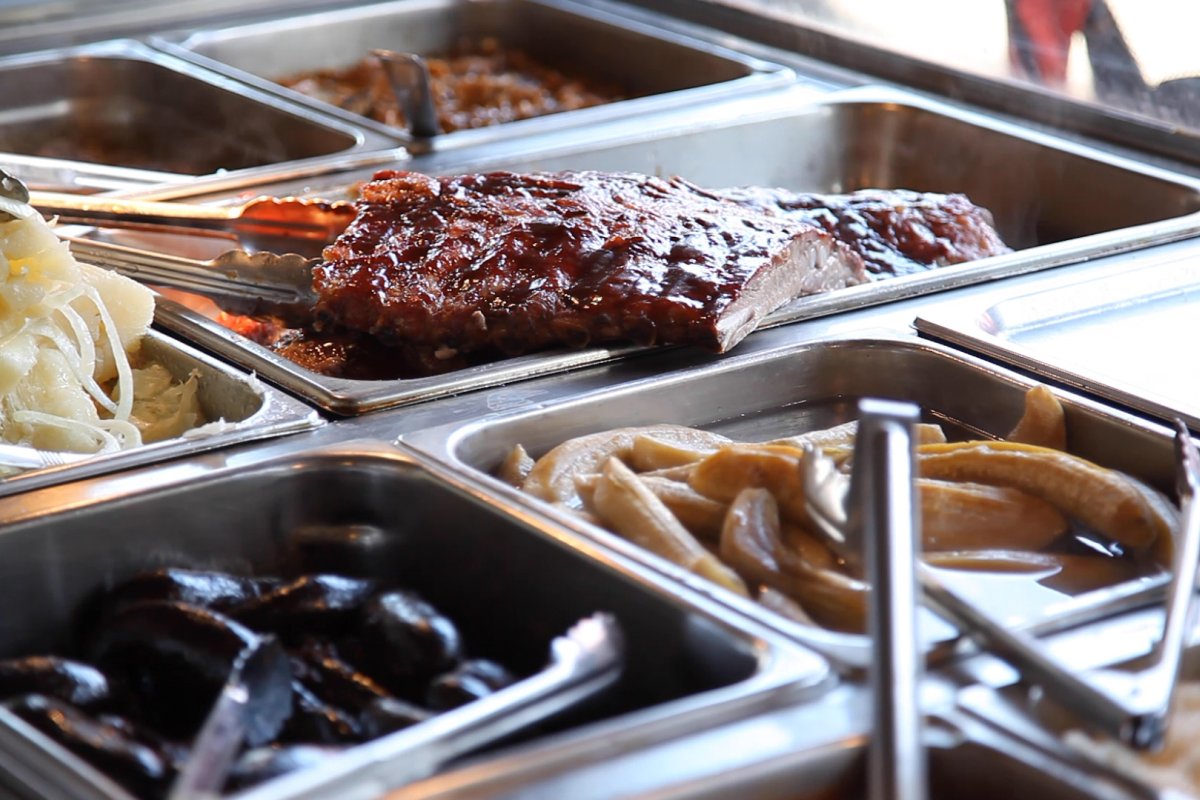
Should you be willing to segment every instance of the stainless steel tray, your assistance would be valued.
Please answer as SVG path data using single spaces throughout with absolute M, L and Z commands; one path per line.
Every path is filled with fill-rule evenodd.
M 148 182 L 166 173 L 201 175 L 224 171 L 253 173 L 254 168 L 317 166 L 335 155 L 348 158 L 395 145 L 395 140 L 334 120 L 166 55 L 135 41 L 116 41 L 0 59 L 0 151 L 51 159 L 80 172 L 96 171 L 89 161 L 126 169 L 128 177 L 136 179 L 145 170 Z
M 1032 286 L 1007 287 L 968 302 L 944 306 L 919 316 L 915 324 L 919 331 L 1165 420 L 1181 415 L 1194 430 L 1200 430 L 1200 374 L 1181 349 L 1200 312 L 1200 273 L 1196 266 L 1200 249 L 1190 244 L 1150 250 Z
M 215 427 L 210 431 L 148 444 L 128 450 L 96 456 L 82 462 L 56 467 L 26 471 L 0 479 L 0 497 L 42 487 L 202 452 L 213 449 L 316 428 L 325 423 L 318 413 L 299 401 L 183 343 L 152 330 L 142 344 L 142 352 L 147 361 L 161 363 L 180 381 L 194 371 L 199 373 L 198 398 L 208 420 L 224 420 L 227 424 Z
M 663 28 L 670 20 L 625 8 L 616 13 L 571 0 L 425 0 L 416 3 L 403 1 L 276 19 L 250 25 L 168 34 L 150 41 L 175 55 L 358 126 L 396 137 L 407 132 L 341 109 L 276 84 L 272 80 L 310 70 L 351 66 L 377 48 L 431 55 L 449 52 L 460 40 L 496 39 L 504 48 L 519 49 L 544 64 L 621 85 L 632 99 L 505 124 L 443 134 L 433 144 L 410 142 L 412 149 L 425 146 L 440 149 L 645 113 L 667 107 L 694 106 L 720 96 L 739 95 L 792 81 L 792 71 L 713 44 L 673 33 Z
M 761 441 L 831 426 L 853 417 L 857 398 L 879 397 L 919 403 L 926 414 L 979 435 L 1004 436 L 1022 414 L 1024 393 L 1035 381 L 942 346 L 908 337 L 832 339 L 724 359 L 706 366 L 672 373 L 665 357 L 659 375 L 514 413 L 496 412 L 473 421 L 445 424 L 405 436 L 404 441 L 484 480 L 492 490 L 658 570 L 809 645 L 841 663 L 861 667 L 869 661 L 869 644 L 865 637 L 802 626 L 771 613 L 566 512 L 532 498 L 490 476 L 514 444 L 521 443 L 535 458 L 567 438 L 624 426 L 668 422 L 706 428 L 746 441 Z M 1097 463 L 1122 470 L 1169 492 L 1174 474 L 1171 432 L 1072 394 L 1058 393 L 1066 412 L 1071 452 Z M 1159 595 L 1167 576 L 1141 578 L 1071 597 L 1054 592 L 990 586 L 983 580 L 962 581 L 954 587 L 1009 623 L 1042 631 L 1104 615 Z M 930 617 L 924 635 L 933 642 L 952 635 L 947 625 Z M 654 375 L 653 363 L 645 362 L 646 374 Z
M 414 157 L 409 168 L 436 173 L 498 169 L 606 169 L 682 175 L 706 185 L 762 184 L 829 192 L 871 186 L 964 192 L 994 212 L 998 227 L 1017 253 L 793 301 L 765 320 L 764 326 L 779 325 L 1051 267 L 1187 236 L 1200 221 L 1200 183 L 1057 138 L 1053 138 L 903 92 L 869 87 L 824 96 L 801 90 L 706 107 L 689 116 L 676 115 L 672 126 L 655 130 L 621 124 Z M 336 414 L 355 414 L 601 362 L 632 352 L 632 348 L 543 353 L 420 380 L 356 381 L 325 378 L 286 361 L 209 320 L 175 306 L 165 306 L 162 324 Z M 262 192 L 346 197 L 369 170 L 276 182 L 248 190 L 218 178 L 146 193 L 154 197 L 192 196 L 213 203 Z
M 387 445 L 344 444 L 243 463 L 205 473 L 183 463 L 158 469 L 154 490 L 132 490 L 133 480 L 91 481 L 84 500 L 47 493 L 0 501 L 0 587 L 25 612 L 0 618 L 0 654 L 10 655 L 68 648 L 72 622 L 94 593 L 142 569 L 168 565 L 293 574 L 309 570 L 373 576 L 417 591 L 460 624 L 481 652 L 518 663 L 542 657 L 550 638 L 579 618 L 602 608 L 615 614 L 625 633 L 627 654 L 625 673 L 603 701 L 507 755 L 510 777 L 545 776 L 813 698 L 830 684 L 827 665 L 815 655 L 672 586 L 636 565 L 595 551 L 590 544 L 529 520 L 474 485 Z M 100 788 L 92 769 L 0 710 L 0 772 L 43 797 L 127 798 Z M 333 756 L 317 768 L 266 784 L 238 796 L 249 798 L 378 796 L 387 786 L 387 763 L 408 753 L 400 748 L 410 730 Z M 361 536 L 364 525 L 379 534 Z

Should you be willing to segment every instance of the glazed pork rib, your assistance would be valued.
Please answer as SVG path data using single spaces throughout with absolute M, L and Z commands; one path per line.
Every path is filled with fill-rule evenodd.
M 510 356 L 560 344 L 576 347 L 625 339 L 641 344 L 697 344 L 718 351 L 727 350 L 749 333 L 768 313 L 793 297 L 865 282 L 862 260 L 822 229 L 807 222 L 708 193 L 680 180 L 619 173 L 571 172 L 548 174 L 489 173 L 438 178 L 386 170 L 362 188 L 356 221 L 326 251 L 314 274 L 318 324 L 365 332 L 392 344 L 435 348 L 447 356 L 492 348 Z
M 845 244 L 862 258 L 866 269 L 873 279 L 906 275 L 1010 252 L 994 228 L 992 214 L 986 209 L 975 205 L 963 194 L 924 193 L 908 190 L 865 189 L 848 194 L 813 194 L 755 187 L 709 191 L 697 189 L 712 197 L 731 200 L 747 207 L 796 219 L 823 229 Z

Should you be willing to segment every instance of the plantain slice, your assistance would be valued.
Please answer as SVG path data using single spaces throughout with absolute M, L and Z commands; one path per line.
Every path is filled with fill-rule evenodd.
M 1058 400 L 1047 386 L 1039 384 L 1026 392 L 1023 415 L 1013 430 L 1005 438 L 1009 441 L 1035 445 L 1065 451 L 1067 446 L 1067 436 L 1064 411 Z
M 661 478 L 686 483 L 694 469 L 695 463 L 678 466 L 653 470 L 642 473 L 643 477 L 652 477 Z
M 742 491 L 731 504 L 721 536 L 720 554 L 723 559 L 748 581 L 767 585 L 782 593 L 798 604 L 819 625 L 837 630 L 862 631 L 865 626 L 867 584 L 829 569 L 819 568 L 804 560 L 800 550 L 787 547 L 781 540 L 782 528 L 776 503 L 770 492 L 764 489 L 752 487 Z
M 668 560 L 741 595 L 748 596 L 748 590 L 741 579 L 696 540 L 628 467 L 615 457 L 607 459 L 593 494 L 593 510 L 614 532 Z
M 780 549 L 776 555 L 783 563 L 796 563 L 794 559 L 816 569 L 838 569 L 838 559 L 827 546 L 805 527 L 791 522 L 785 522 L 781 525 L 779 541 Z
M 945 569 L 1011 573 L 1030 573 L 1043 572 L 1054 574 L 1062 570 L 1063 566 L 1062 556 L 1051 553 L 1041 553 L 1019 550 L 990 549 L 985 550 L 947 551 L 923 554 L 923 560 L 931 566 Z
M 1023 550 L 1041 550 L 1064 533 L 1070 527 L 1067 518 L 1049 502 L 1019 489 L 973 483 L 959 483 L 919 478 L 918 483 L 922 524 L 922 546 L 925 551 L 954 551 L 992 549 Z
M 729 506 L 721 532 L 718 552 L 722 560 L 749 583 L 777 586 L 782 572 L 774 554 L 779 534 L 780 523 L 777 504 L 771 494 L 764 489 L 751 487 L 742 491 Z
M 497 471 L 497 477 L 515 488 L 521 488 L 533 467 L 535 462 L 522 445 L 518 444 L 513 446 Z
M 655 476 L 639 475 L 641 481 L 674 515 L 687 529 L 699 539 L 716 543 L 719 540 L 727 509 L 727 504 L 713 500 L 698 493 L 685 483 Z
M 820 449 L 839 466 L 847 464 L 853 455 L 854 445 L 858 425 L 857 421 L 851 421 L 829 429 L 813 431 L 798 435 L 770 441 L 767 445 L 787 446 L 802 450 L 807 443 Z M 940 425 L 932 423 L 918 423 L 914 429 L 914 436 L 917 444 L 946 442 L 946 436 Z
M 769 445 L 787 446 L 802 450 L 807 443 L 822 449 L 831 448 L 837 448 L 853 444 L 859 423 L 855 420 L 840 424 L 831 428 L 812 431 L 797 435 L 774 440 L 765 443 Z
M 685 445 L 714 448 L 729 441 L 726 437 L 702 430 L 675 425 L 664 424 L 651 426 L 623 428 L 574 438 L 562 443 L 537 460 L 522 485 L 522 489 L 539 498 L 551 502 L 558 502 L 574 508 L 580 507 L 582 502 L 575 489 L 575 475 L 598 473 L 609 458 L 627 459 L 632 449 L 634 440 L 640 436 L 651 436 L 662 441 Z
M 754 444 L 756 445 L 727 445 L 697 464 L 689 477 L 689 485 L 700 494 L 718 501 L 731 502 L 746 488 L 765 488 L 773 494 L 785 519 L 803 524 L 805 517 L 805 508 L 803 482 L 800 468 L 803 452 L 791 446 Z
M 973 441 L 953 443 L 918 446 L 919 470 L 923 477 L 954 481 L 974 482 L 1020 489 L 1048 501 L 1070 517 L 1079 520 L 1097 532 L 1135 551 L 1147 550 L 1158 540 L 1168 541 L 1174 525 L 1173 513 L 1168 504 L 1154 502 L 1153 492 L 1128 476 L 1060 451 L 1016 442 Z
M 757 602 L 765 608 L 785 618 L 803 625 L 817 627 L 817 624 L 797 602 L 784 593 L 768 585 L 763 585 L 758 588 L 756 596 Z
M 697 441 L 682 442 L 669 440 L 658 436 L 645 434 L 634 437 L 631 449 L 626 461 L 631 468 L 638 472 L 643 472 L 680 467 L 695 463 L 710 455 L 730 440 L 715 434 L 709 434 L 710 439 L 703 442 Z

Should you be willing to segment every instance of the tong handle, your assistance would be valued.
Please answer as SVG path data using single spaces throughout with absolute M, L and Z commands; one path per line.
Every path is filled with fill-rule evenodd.
M 167 225 L 176 227 L 224 230 L 237 218 L 239 208 L 111 198 L 107 197 L 32 191 L 29 202 L 44 216 L 58 216 L 62 221 L 80 224 L 108 224 L 160 226 Z
M 564 635 L 552 640 L 550 665 L 538 673 L 459 709 L 446 712 L 422 724 L 437 730 L 432 746 L 407 755 L 377 763 L 378 775 L 383 785 L 394 787 L 432 774 L 449 761 L 570 707 L 611 685 L 620 675 L 624 665 L 625 646 L 623 632 L 612 614 L 597 613 L 578 622 Z
M 432 81 L 427 63 L 423 58 L 415 54 L 376 48 L 370 52 L 380 63 L 399 106 L 403 110 L 411 134 L 415 137 L 426 139 L 439 136 L 442 132 L 433 100 Z
M 217 297 L 259 304 L 273 303 L 282 305 L 306 301 L 307 297 L 303 283 L 307 268 L 301 259 L 262 254 L 246 255 L 240 259 L 246 267 L 224 268 L 218 263 L 202 261 L 94 240 L 62 236 L 76 256 L 86 262 L 144 282 Z M 269 279 L 255 280 L 255 276 L 242 274 L 253 269 L 258 256 L 288 269 L 286 274 L 279 270 L 285 281 L 273 285 Z
M 919 417 L 919 409 L 911 404 L 871 399 L 860 401 L 859 429 L 856 439 L 848 512 L 847 544 L 862 546 L 871 590 L 868 603 L 868 628 L 874 651 L 869 674 L 874 699 L 872 740 L 868 764 L 868 793 L 871 800 L 923 800 L 927 795 L 927 766 L 921 735 L 920 687 L 923 667 L 917 624 L 916 568 L 919 560 L 919 522 L 914 480 L 913 428 Z

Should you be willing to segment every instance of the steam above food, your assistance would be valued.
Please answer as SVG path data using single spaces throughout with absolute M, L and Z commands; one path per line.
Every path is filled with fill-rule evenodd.
M 153 318 L 154 298 L 148 288 L 121 276 L 77 261 L 47 223 L 27 206 L 5 207 L 13 219 L 0 223 L 0 439 L 41 449 L 81 452 L 112 452 L 178 434 L 202 421 L 194 386 L 163 395 L 163 387 L 171 383 L 169 373 L 160 364 L 137 370 L 132 362 Z M 161 424 L 169 417 L 175 424 Z M 153 394 L 157 402 L 147 404 Z

